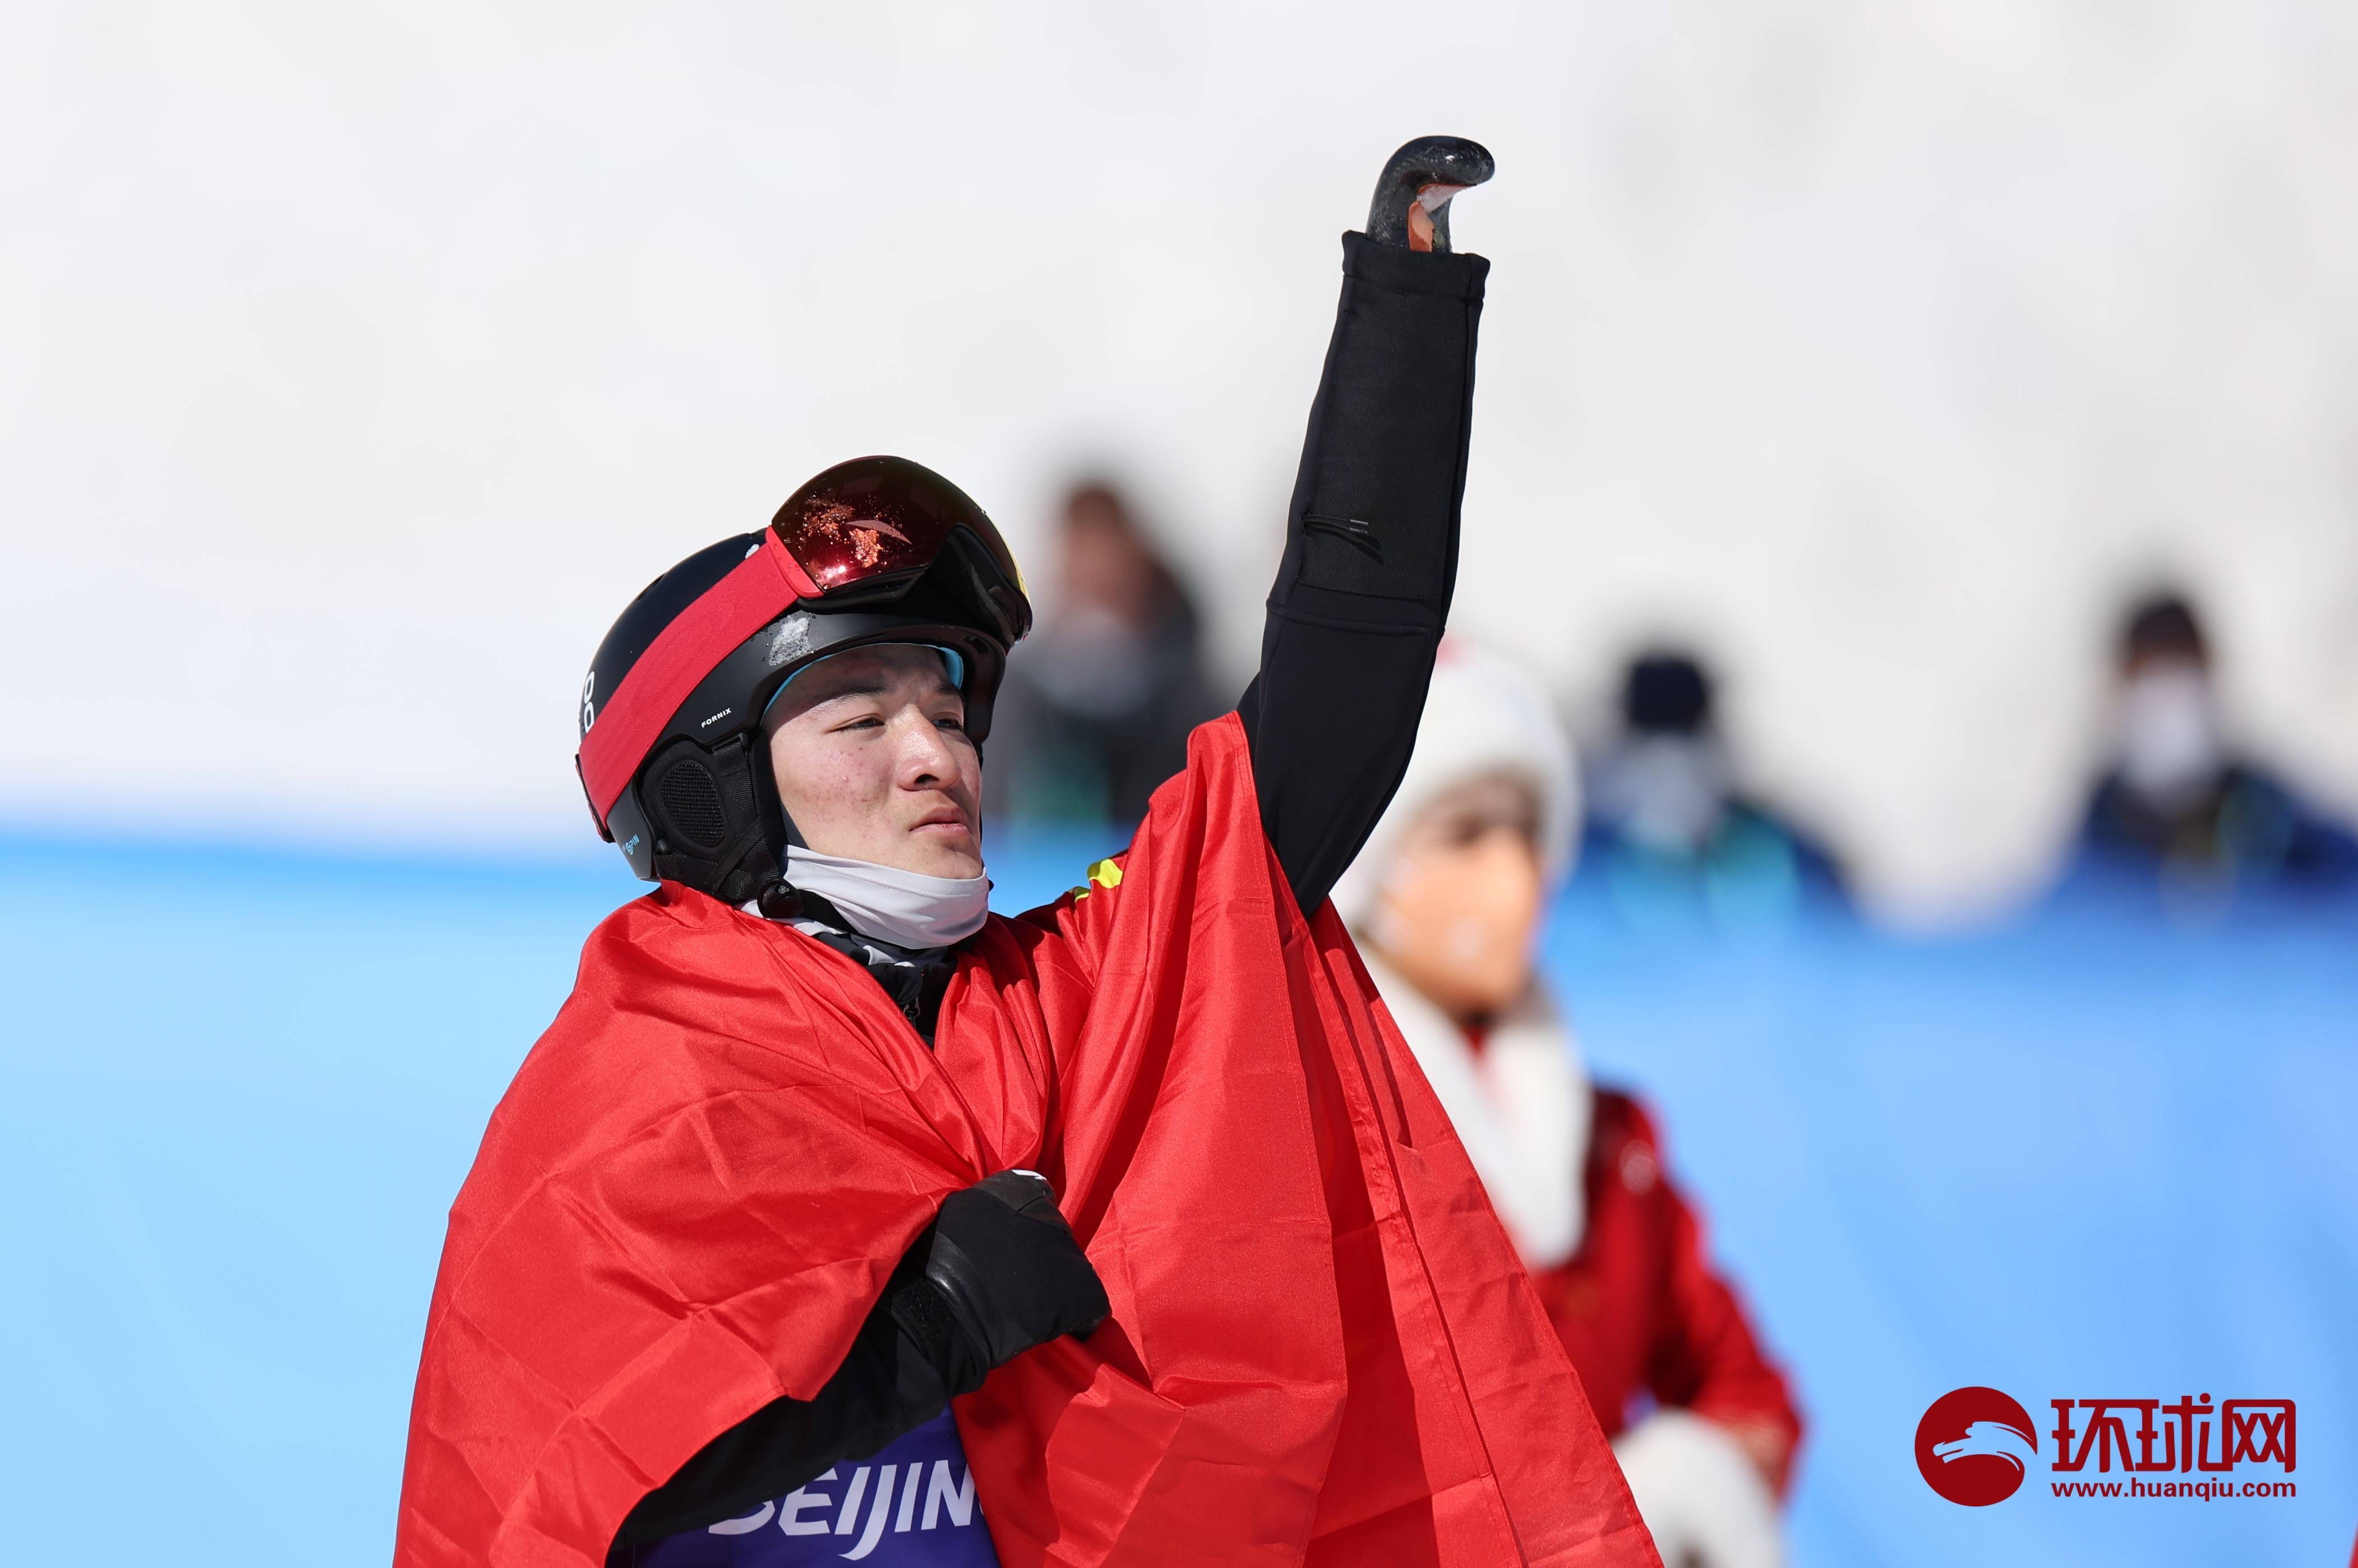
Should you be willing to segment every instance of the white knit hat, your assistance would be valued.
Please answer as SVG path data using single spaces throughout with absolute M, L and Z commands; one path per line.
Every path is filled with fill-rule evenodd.
M 1519 665 L 1454 635 L 1442 643 L 1412 756 L 1399 789 L 1362 849 L 1333 891 L 1334 904 L 1347 925 L 1362 929 L 1373 916 L 1382 879 L 1400 834 L 1427 806 L 1449 790 L 1477 778 L 1500 773 L 1517 773 L 1533 785 L 1539 807 L 1540 844 L 1544 877 L 1552 889 L 1570 870 L 1578 841 L 1579 808 L 1575 758 L 1568 737 L 1539 682 Z

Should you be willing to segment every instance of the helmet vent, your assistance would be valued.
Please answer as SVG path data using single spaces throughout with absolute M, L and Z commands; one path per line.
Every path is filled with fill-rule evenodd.
M 665 773 L 659 787 L 661 805 L 671 827 L 678 836 L 708 849 L 719 848 L 727 836 L 727 823 L 717 783 L 709 770 L 699 761 L 690 759 L 676 763 Z

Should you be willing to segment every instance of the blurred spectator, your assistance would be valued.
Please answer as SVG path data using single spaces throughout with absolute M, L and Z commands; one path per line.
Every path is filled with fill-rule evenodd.
M 2125 623 L 2118 652 L 2114 736 L 2107 770 L 2093 793 L 2082 834 L 2086 853 L 2094 861 L 2193 884 L 2346 883 L 2358 881 L 2358 839 L 2309 809 L 2286 784 L 2232 752 L 2223 737 L 2212 683 L 2210 647 L 2191 606 L 2177 593 L 2160 593 L 2136 605 Z
M 1667 1563 L 1748 1568 L 1779 1561 L 1776 1498 L 1785 1486 L 1801 1424 L 1782 1378 L 1762 1355 L 1739 1301 L 1706 1259 L 1699 1217 L 1672 1184 L 1651 1114 L 1630 1094 L 1590 1082 L 1574 1033 L 1532 964 L 1543 908 L 1572 860 L 1578 823 L 1574 763 L 1569 741 L 1538 684 L 1516 667 L 1453 639 L 1444 644 L 1411 765 L 1390 806 L 1333 895 L 1388 1006 L 1458 1133 L 1566 1348 Z
M 1781 914 L 1810 894 L 1841 896 L 1844 878 L 1833 855 L 1797 826 L 1738 791 L 1715 720 L 1714 682 L 1699 661 L 1682 651 L 1660 649 L 1635 657 L 1625 674 L 1619 706 L 1620 727 L 1593 769 L 1585 853 L 1624 906 L 1650 910 L 1699 901 L 1714 914 Z
M 1016 650 L 998 704 L 990 745 L 999 777 L 1007 780 L 1003 809 L 1016 819 L 1130 822 L 1141 818 L 1153 788 L 1184 767 L 1186 739 L 1193 727 L 1220 711 L 1204 670 L 1198 615 L 1185 590 L 1147 538 L 1120 493 L 1106 482 L 1091 481 L 1075 486 L 1065 500 L 1056 537 L 1053 607 L 1040 629 Z

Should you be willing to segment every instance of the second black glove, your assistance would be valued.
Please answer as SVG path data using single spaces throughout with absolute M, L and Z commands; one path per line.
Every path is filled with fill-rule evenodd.
M 1059 1210 L 1050 1184 L 1033 1172 L 1003 1171 L 946 1199 L 935 1224 L 912 1249 L 911 1261 L 922 1260 L 921 1277 L 893 1295 L 892 1312 L 906 1332 L 931 1353 L 952 1396 L 972 1391 L 990 1370 L 1023 1351 L 1068 1333 L 1086 1338 L 1110 1311 L 1103 1285 Z

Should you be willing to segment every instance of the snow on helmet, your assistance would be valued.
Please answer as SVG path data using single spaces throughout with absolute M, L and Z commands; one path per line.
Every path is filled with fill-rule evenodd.
M 877 455 L 838 464 L 812 478 L 787 500 L 766 528 L 708 546 L 656 579 L 629 604 L 599 647 L 581 691 L 577 769 L 600 836 L 618 845 L 639 878 L 677 881 L 730 903 L 743 903 L 779 880 L 786 845 L 796 841 L 772 779 L 760 719 L 770 700 L 794 674 L 818 659 L 861 644 L 916 642 L 955 654 L 968 733 L 979 742 L 987 735 L 1008 652 L 1029 630 L 1033 617 L 1013 557 L 992 522 L 969 497 L 939 475 L 905 459 Z

